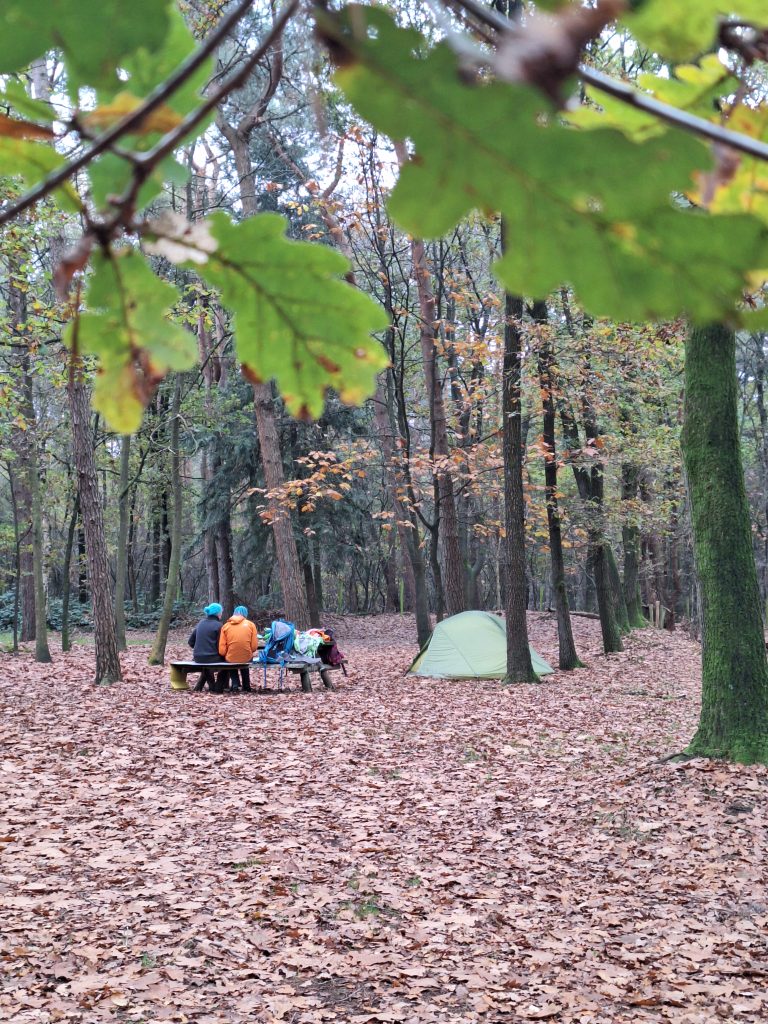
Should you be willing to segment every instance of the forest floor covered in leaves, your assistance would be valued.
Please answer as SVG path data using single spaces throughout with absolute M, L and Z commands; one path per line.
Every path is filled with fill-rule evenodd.
M 0 869 L 0 1020 L 26 1024 L 60 1021 L 165 1024 L 448 1022 L 543 1020 L 566 1022 L 763 1021 L 768 1017 L 765 864 L 766 768 L 661 760 L 684 746 L 696 726 L 699 683 L 699 647 L 683 635 L 647 630 L 634 633 L 623 655 L 602 656 L 596 621 L 573 620 L 586 669 L 549 678 L 542 685 L 506 688 L 495 682 L 442 682 L 402 678 L 416 647 L 411 619 L 380 616 L 335 621 L 351 670 L 337 691 L 243 696 L 170 693 L 166 669 L 146 667 L 148 648 L 132 647 L 123 658 L 126 681 L 109 688 L 92 687 L 92 650 L 79 647 L 45 670 L 28 657 L 0 656 Z M 531 639 L 543 655 L 556 662 L 555 619 L 532 614 Z M 169 656 L 188 656 L 183 635 L 173 635 Z

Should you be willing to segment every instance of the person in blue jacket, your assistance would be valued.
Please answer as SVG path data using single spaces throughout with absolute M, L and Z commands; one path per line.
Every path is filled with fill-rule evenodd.
M 221 618 L 223 611 L 222 605 L 214 601 L 203 609 L 204 615 L 191 634 L 188 641 L 189 646 L 193 648 L 193 660 L 202 664 L 222 661 L 219 651 L 219 637 L 221 630 Z M 223 692 L 223 683 L 228 680 L 228 670 L 220 671 L 217 676 L 212 669 L 203 669 L 199 680 L 194 689 L 199 692 L 203 690 L 207 682 L 210 692 Z

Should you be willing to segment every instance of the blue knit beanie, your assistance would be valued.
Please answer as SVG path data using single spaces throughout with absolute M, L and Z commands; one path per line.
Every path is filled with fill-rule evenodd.
M 215 601 L 207 606 L 203 609 L 204 613 L 209 616 L 215 616 L 220 615 L 223 611 L 223 606 Z
M 243 616 L 247 617 L 248 611 L 247 607 L 243 606 L 244 605 L 240 605 L 234 608 L 234 614 Z

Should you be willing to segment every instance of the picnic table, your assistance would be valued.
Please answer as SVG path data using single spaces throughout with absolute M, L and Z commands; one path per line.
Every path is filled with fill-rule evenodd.
M 189 691 L 187 677 L 188 673 L 200 672 L 206 669 L 214 670 L 248 668 L 263 672 L 264 666 L 258 662 L 235 663 L 227 661 L 199 663 L 192 661 L 170 661 L 170 677 L 171 689 L 178 692 Z M 311 672 L 317 671 L 325 689 L 334 690 L 334 686 L 329 674 L 342 666 L 332 666 L 313 659 L 292 658 L 281 667 L 286 671 L 300 675 L 302 692 L 312 692 Z M 268 665 L 267 668 L 280 668 L 280 665 Z

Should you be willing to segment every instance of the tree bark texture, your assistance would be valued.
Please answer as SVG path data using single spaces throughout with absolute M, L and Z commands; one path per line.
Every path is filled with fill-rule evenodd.
M 603 525 L 603 465 L 594 465 L 589 469 L 572 462 L 572 468 L 581 500 L 585 504 L 588 517 L 587 531 L 588 535 L 587 570 L 588 578 L 593 577 L 604 651 L 610 653 L 622 651 L 621 632 L 616 613 L 609 566 L 606 554 L 607 543 Z M 561 400 L 560 405 L 561 422 L 565 441 L 571 450 L 578 451 L 582 448 L 577 423 L 567 403 Z
M 623 515 L 622 540 L 624 563 L 623 588 L 628 620 L 630 628 L 642 628 L 647 625 L 642 609 L 642 599 L 640 587 L 640 533 L 631 509 L 626 507 Z M 639 468 L 632 463 L 623 463 L 621 471 L 621 497 L 624 504 L 637 501 L 639 486 Z
M 502 543 L 502 555 L 505 578 L 505 605 L 507 636 L 507 668 L 506 683 L 524 683 L 537 681 L 531 662 L 526 615 L 527 598 L 525 544 L 525 510 L 523 484 L 523 454 L 521 430 L 521 352 L 522 340 L 519 325 L 523 315 L 523 300 L 507 293 L 505 299 L 504 348 L 502 395 L 504 483 L 505 536 Z
M 224 506 L 224 516 L 217 526 L 215 537 L 216 547 L 216 561 L 219 575 L 218 598 L 224 609 L 224 616 L 230 616 L 234 608 L 234 579 L 231 537 L 231 518 L 229 510 L 230 495 L 227 493 Z
M 294 535 L 290 512 L 273 500 L 269 504 L 283 598 L 283 612 L 289 619 L 302 628 L 309 622 L 309 610 L 298 551 Z M 272 491 L 282 486 L 284 477 L 271 385 L 260 383 L 253 385 L 254 406 L 266 485 L 268 490 Z
M 463 575 L 464 575 L 453 480 L 449 467 L 450 453 L 445 405 L 438 375 L 437 363 L 435 322 L 437 317 L 435 298 L 423 240 L 411 239 L 412 266 L 419 298 L 421 351 L 429 401 L 431 436 L 431 456 L 434 461 L 437 497 L 435 518 L 439 523 L 443 560 L 441 576 L 446 609 L 449 616 L 466 610 Z
M 109 565 L 104 526 L 103 510 L 101 505 L 90 424 L 90 406 L 88 390 L 82 378 L 82 367 L 76 364 L 72 369 L 68 389 L 74 453 L 90 582 L 95 641 L 96 666 L 95 683 L 109 683 L 122 679 L 122 675 L 117 647 Z
M 125 619 L 125 591 L 127 575 L 128 537 L 130 506 L 129 483 L 131 435 L 125 435 L 122 440 L 120 458 L 120 470 L 118 503 L 119 509 L 119 524 L 116 561 L 115 596 L 114 600 L 115 610 L 116 639 L 119 650 L 126 650 Z
M 768 763 L 768 672 L 760 596 L 752 544 L 750 514 L 745 489 L 738 428 L 738 398 L 734 332 L 722 325 L 690 328 L 686 344 L 684 423 L 682 445 L 690 499 L 696 569 L 700 587 L 702 626 L 702 707 L 698 729 L 686 752 L 692 755 L 722 758 L 744 763 Z
M 44 567 L 44 551 L 42 517 L 42 500 L 37 441 L 37 428 L 30 354 L 25 342 L 21 340 L 18 345 L 20 355 L 16 362 L 20 377 L 21 411 L 25 428 L 17 432 L 20 472 L 23 482 L 20 492 L 28 501 L 29 525 L 27 536 L 31 556 L 24 567 L 28 571 L 31 562 L 31 579 L 27 579 L 22 589 L 22 639 L 29 639 L 30 625 L 35 642 L 35 660 L 44 663 L 52 662 L 47 637 L 47 609 Z M 8 302 L 12 328 L 22 339 L 27 317 L 26 291 L 15 277 L 16 266 L 9 265 Z M 32 594 L 28 591 L 30 583 Z
M 149 665 L 163 664 L 169 629 L 177 593 L 179 573 L 181 562 L 182 530 L 182 515 L 183 511 L 182 498 L 181 465 L 179 445 L 180 431 L 181 375 L 177 373 L 170 414 L 171 420 L 170 444 L 171 448 L 171 479 L 173 506 L 170 540 L 171 544 L 163 605 L 155 640 L 149 658 Z
M 62 652 L 70 651 L 71 643 L 69 628 L 69 610 L 71 594 L 71 567 L 75 536 L 80 509 L 79 492 L 75 494 L 73 508 L 68 528 L 64 555 L 62 575 L 63 576 L 62 597 L 61 640 Z
M 574 640 L 568 601 L 557 486 L 556 420 L 554 358 L 551 335 L 547 328 L 548 313 L 546 303 L 538 300 L 533 307 L 533 319 L 544 328 L 539 339 L 538 364 L 540 390 L 542 401 L 542 439 L 546 452 L 544 461 L 545 495 L 550 553 L 550 567 L 558 631 L 559 658 L 558 665 L 561 670 L 571 670 L 581 666 Z

